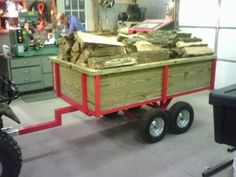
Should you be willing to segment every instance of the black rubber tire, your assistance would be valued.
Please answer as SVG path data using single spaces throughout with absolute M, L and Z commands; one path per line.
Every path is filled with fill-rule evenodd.
M 171 108 L 170 108 L 168 112 L 170 120 L 169 127 L 169 131 L 172 133 L 177 134 L 181 134 L 186 132 L 187 131 L 188 131 L 192 124 L 194 119 L 194 111 L 191 105 L 185 102 L 181 102 L 183 101 L 175 103 Z M 182 110 L 186 110 L 188 111 L 190 115 L 188 124 L 184 127 L 179 127 L 177 123 L 177 119 L 179 114 Z
M 160 109 L 153 109 L 155 110 L 150 110 L 141 118 L 140 123 L 139 132 L 141 136 L 142 140 L 148 143 L 155 143 L 163 139 L 167 132 L 168 126 L 168 116 L 165 112 Z M 152 123 L 155 118 L 162 118 L 162 119 L 164 122 L 164 128 L 160 135 L 159 136 L 155 136 L 151 135 L 150 130 L 151 123 Z
M 111 118 L 112 118 L 116 116 L 119 112 L 118 110 L 117 112 L 115 112 L 108 114 L 107 114 L 102 117 Z
M 11 136 L 4 132 L 0 131 L 0 162 L 2 166 L 2 172 L 0 175 L 0 177 L 18 177 L 20 173 L 22 165 L 22 158 L 21 151 L 17 143 Z

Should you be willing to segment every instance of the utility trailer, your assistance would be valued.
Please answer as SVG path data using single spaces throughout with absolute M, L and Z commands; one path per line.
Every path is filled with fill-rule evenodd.
M 69 106 L 55 110 L 55 120 L 40 124 L 20 128 L 18 132 L 20 135 L 42 130 L 55 127 L 62 125 L 62 114 L 76 111 L 80 111 L 89 116 L 94 116 L 98 118 L 105 116 L 113 115 L 120 111 L 128 111 L 133 108 L 138 108 L 145 105 L 155 108 L 148 112 L 141 118 L 140 129 L 140 134 L 143 140 L 149 143 L 154 143 L 160 141 L 165 135 L 168 130 L 174 133 L 178 134 L 186 132 L 191 126 L 194 118 L 194 111 L 190 104 L 183 102 L 176 102 L 168 111 L 167 108 L 173 98 L 205 90 L 214 89 L 216 60 L 214 55 L 186 58 L 181 58 L 150 63 L 140 64 L 129 66 L 97 70 L 74 64 L 60 59 L 56 57 L 51 57 L 53 74 L 53 80 L 54 90 L 59 97 L 71 105 Z
M 0 172 L 1 177 L 18 177 L 20 172 L 22 159 L 20 149 L 15 141 L 10 135 L 22 135 L 60 126 L 62 125 L 62 115 L 68 113 L 76 111 L 80 111 L 89 116 L 99 117 L 113 115 L 120 111 L 129 112 L 130 109 L 134 109 L 146 105 L 153 108 L 145 113 L 140 122 L 139 132 L 141 137 L 145 142 L 154 143 L 163 139 L 167 131 L 178 134 L 184 133 L 191 127 L 194 117 L 194 112 L 192 106 L 185 102 L 176 102 L 168 111 L 167 108 L 173 98 L 205 90 L 214 89 L 216 62 L 216 57 L 212 55 L 205 56 L 186 58 L 181 58 L 156 62 L 101 70 L 91 69 L 68 62 L 62 60 L 56 57 L 51 57 L 53 74 L 53 88 L 58 97 L 69 103 L 70 106 L 55 109 L 55 116 L 54 120 L 47 122 L 28 126 L 17 129 L 2 128 L 0 132 L 0 162 L 3 168 Z M 0 75 L 1 101 L 9 104 L 11 100 L 18 98 L 19 93 L 15 85 L 2 75 Z M 3 108 L 0 116 L 5 115 L 19 123 L 17 116 L 13 113 L 8 105 L 4 103 L 2 107 Z M 6 156 L 6 150 L 11 156 Z
M 82 112 L 89 116 L 94 116 L 98 118 L 105 116 L 113 115 L 120 111 L 128 111 L 133 108 L 138 108 L 145 105 L 155 108 L 145 114 L 140 121 L 140 134 L 143 140 L 149 143 L 154 143 L 160 141 L 165 135 L 168 129 L 171 132 L 178 134 L 186 132 L 191 127 L 194 116 L 193 108 L 190 104 L 183 102 L 176 102 L 168 111 L 167 108 L 173 98 L 205 90 L 214 89 L 216 62 L 215 55 L 186 58 L 181 58 L 150 63 L 140 64 L 129 66 L 97 70 L 74 64 L 60 59 L 56 57 L 51 57 L 53 74 L 53 87 L 58 97 L 59 97 L 71 105 L 61 108 L 55 110 L 55 120 L 21 128 L 17 131 L 21 135 L 59 126 L 62 126 L 62 114 L 78 111 Z

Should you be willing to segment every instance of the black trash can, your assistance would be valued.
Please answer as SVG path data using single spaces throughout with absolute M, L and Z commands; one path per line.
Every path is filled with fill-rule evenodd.
M 214 128 L 215 140 L 216 142 L 221 144 L 225 144 L 236 147 L 236 84 L 217 90 L 211 92 L 209 98 L 209 102 L 212 106 L 213 104 L 214 120 Z

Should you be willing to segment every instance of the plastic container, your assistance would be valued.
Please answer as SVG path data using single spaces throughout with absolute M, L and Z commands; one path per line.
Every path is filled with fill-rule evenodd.
M 214 119 L 214 128 L 215 140 L 216 142 L 221 144 L 225 144 L 236 147 L 236 84 L 217 90 L 216 90 L 210 93 L 209 99 L 209 103 L 213 105 Z

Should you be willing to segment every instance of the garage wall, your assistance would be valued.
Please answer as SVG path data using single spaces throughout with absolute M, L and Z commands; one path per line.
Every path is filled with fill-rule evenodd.
M 105 8 L 100 5 L 99 5 L 97 13 L 99 20 L 99 28 L 103 30 L 108 30 L 112 31 L 114 30 L 114 26 L 116 26 L 118 21 L 118 16 L 120 12 L 126 12 L 127 10 L 128 5 L 121 4 L 117 5 L 117 4 L 112 8 Z M 164 18 L 167 6 L 167 4 L 168 0 L 137 0 L 137 2 L 140 8 L 141 7 L 146 8 L 146 18 Z M 94 31 L 93 7 L 92 0 L 86 0 L 85 8 L 86 12 L 86 29 L 89 31 Z M 64 10 L 63 3 L 64 5 L 64 0 L 60 1 L 58 0 L 58 7 L 59 11 L 63 12 Z
M 210 47 L 214 50 L 217 55 L 218 60 L 217 64 L 216 77 L 216 88 L 220 88 L 226 86 L 236 83 L 236 76 L 235 78 L 236 70 L 236 18 L 235 20 L 236 13 L 235 9 L 236 5 L 236 0 L 207 0 L 209 1 L 201 0 L 179 0 L 179 27 L 186 31 L 192 32 L 193 35 L 203 38 L 204 41 L 208 43 Z
M 137 0 L 137 4 L 138 3 L 140 7 L 142 7 L 146 8 L 146 18 L 158 18 L 162 19 L 165 18 L 165 15 L 167 7 L 168 0 Z
M 117 29 L 116 28 L 118 20 L 118 16 L 120 12 L 127 12 L 127 9 L 128 5 L 121 4 L 117 4 L 112 8 L 105 8 L 100 5 L 99 6 L 98 10 L 99 24 L 100 29 L 104 30 L 108 30 L 112 31 Z M 137 0 L 137 2 L 140 8 L 145 8 L 146 10 L 146 18 L 164 18 L 165 14 L 168 0 Z M 88 23 L 91 23 L 89 20 Z M 91 0 L 87 0 L 89 1 Z
M 217 67 L 217 78 L 216 83 L 218 87 L 221 87 L 229 85 L 234 84 L 236 83 L 236 34 L 236 18 L 235 20 L 236 13 L 235 9 L 236 5 L 236 1 L 234 0 L 222 0 L 221 2 L 220 17 L 219 28 L 218 47 L 217 52 L 219 63 Z
M 116 31 L 118 20 L 118 16 L 120 12 L 127 12 L 127 9 L 128 5 L 120 4 L 119 5 L 115 5 L 111 8 L 107 8 L 102 6 L 103 5 L 99 5 L 98 12 L 99 25 L 99 29 L 102 30 Z
M 128 5 L 120 4 L 118 6 L 118 4 L 111 8 L 105 8 L 101 6 L 99 8 L 99 23 L 101 28 L 107 30 L 112 30 L 117 24 L 118 20 L 118 16 L 120 12 L 127 12 L 127 9 Z M 137 0 L 137 2 L 140 8 L 145 8 L 146 10 L 146 18 L 164 18 L 167 6 L 167 1 L 169 0 Z

